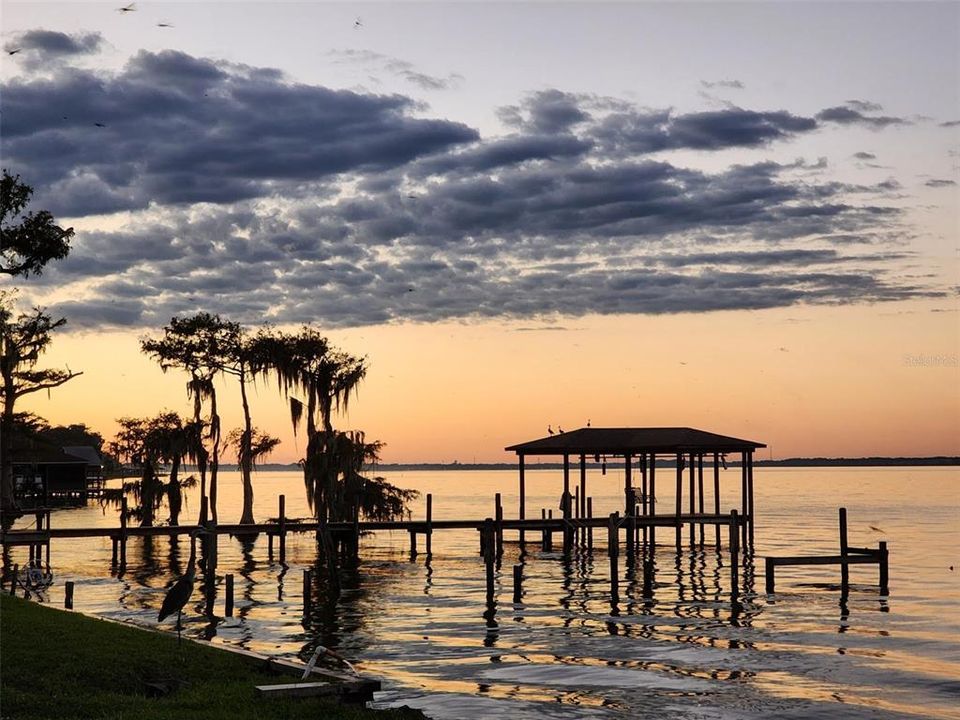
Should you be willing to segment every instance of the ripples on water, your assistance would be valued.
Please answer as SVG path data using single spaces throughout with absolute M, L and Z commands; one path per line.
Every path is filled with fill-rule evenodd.
M 741 570 L 741 607 L 731 606 L 727 549 L 717 552 L 708 526 L 705 546 L 676 550 L 672 528 L 658 531 L 655 597 L 643 599 L 642 577 L 634 577 L 621 552 L 619 602 L 611 605 L 608 559 L 598 531 L 593 556 L 583 550 L 567 560 L 530 542 L 523 557 L 516 542 L 506 542 L 495 603 L 488 607 L 475 531 L 436 531 L 432 557 L 409 558 L 407 533 L 381 533 L 364 539 L 359 566 L 342 569 L 340 597 L 328 594 L 312 536 L 287 536 L 287 568 L 269 560 L 265 536 L 247 544 L 221 537 L 216 596 L 211 605 L 196 591 L 185 617 L 186 634 L 278 656 L 308 659 L 317 643 L 338 649 L 368 673 L 385 679 L 374 705 L 412 705 L 435 718 L 573 718 L 654 716 L 682 718 L 823 717 L 876 718 L 917 717 L 960 718 L 960 624 L 957 617 L 960 567 L 960 499 L 955 468 L 763 469 L 756 471 L 757 517 L 755 553 Z M 82 612 L 154 626 L 162 596 L 189 556 L 188 540 L 133 538 L 128 545 L 128 564 L 122 576 L 110 575 L 110 541 L 105 539 L 54 541 L 51 554 L 57 583 L 43 600 L 62 605 L 64 580 L 77 582 L 75 608 Z M 514 475 L 510 472 L 450 471 L 396 474 L 390 480 L 434 494 L 435 519 L 491 516 L 493 492 L 503 491 L 507 516 L 515 514 Z M 876 566 L 851 566 L 852 593 L 841 605 L 837 566 L 778 568 L 776 597 L 763 594 L 764 555 L 837 553 L 836 507 L 848 506 L 851 545 L 873 545 L 885 538 L 891 551 L 889 599 L 878 595 Z M 301 481 L 295 473 L 264 473 L 257 481 L 259 519 L 275 514 L 276 495 L 286 493 L 289 516 L 307 516 Z M 560 485 L 558 471 L 527 471 L 528 508 L 555 507 Z M 117 525 L 115 512 L 94 506 L 55 513 L 53 526 Z M 598 515 L 617 509 L 623 474 L 590 479 Z M 239 512 L 237 482 L 228 473 L 223 476 L 221 519 Z M 222 576 L 235 575 L 235 616 L 224 619 Z M 303 569 L 314 570 L 313 611 L 304 619 L 302 596 Z M 512 565 L 524 564 L 524 602 L 512 603 Z M 724 473 L 723 500 L 735 498 L 738 471 Z M 673 507 L 670 495 L 658 499 L 662 508 Z M 196 515 L 195 497 L 182 517 Z M 19 548 L 11 561 L 24 563 Z M 413 516 L 422 517 L 422 497 Z

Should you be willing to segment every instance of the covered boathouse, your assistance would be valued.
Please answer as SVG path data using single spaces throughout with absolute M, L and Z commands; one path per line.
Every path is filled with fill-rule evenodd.
M 624 516 L 645 520 L 652 529 L 657 525 L 674 525 L 679 544 L 683 523 L 689 523 L 692 535 L 694 524 L 720 524 L 719 515 L 737 508 L 736 501 L 721 508 L 720 469 L 729 460 L 740 465 L 739 519 L 745 545 L 753 536 L 753 452 L 766 444 L 686 427 L 640 428 L 586 428 L 560 433 L 504 448 L 517 453 L 519 462 L 519 519 L 526 519 L 525 494 L 525 462 L 527 457 L 560 456 L 563 460 L 563 489 L 561 500 L 563 519 L 568 521 L 587 517 L 588 504 L 586 463 L 588 458 L 598 462 L 622 460 L 624 469 Z M 674 508 L 657 507 L 657 462 L 673 462 L 675 473 L 676 493 Z M 709 513 L 704 505 L 704 460 L 712 465 L 713 507 Z M 571 457 L 579 464 L 579 484 L 571 494 Z M 684 484 L 688 485 L 688 512 L 684 514 Z M 669 474 L 659 482 L 669 481 Z M 725 515 L 721 523 L 729 522 Z

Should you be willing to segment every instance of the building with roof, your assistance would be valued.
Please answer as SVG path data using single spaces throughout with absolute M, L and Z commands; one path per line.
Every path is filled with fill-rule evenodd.
M 702 527 L 708 516 L 719 516 L 723 511 L 719 480 L 721 467 L 726 467 L 728 455 L 738 455 L 741 477 L 739 498 L 727 499 L 727 512 L 739 504 L 739 521 L 742 525 L 745 542 L 752 533 L 753 507 L 753 452 L 767 446 L 760 442 L 727 436 L 687 427 L 619 428 L 601 428 L 585 427 L 574 431 L 557 433 L 538 439 L 509 446 L 505 450 L 516 452 L 519 462 L 519 518 L 526 518 L 525 479 L 525 464 L 528 457 L 563 457 L 563 488 L 561 504 L 564 520 L 587 517 L 587 460 L 601 462 L 622 460 L 624 469 L 624 515 L 656 519 L 672 516 L 679 542 L 683 521 L 689 522 L 693 533 L 693 523 L 699 519 Z M 666 461 L 673 461 L 675 478 L 675 505 L 668 510 L 658 506 L 656 489 L 658 463 Z M 713 485 L 713 507 L 710 514 L 705 506 L 704 465 L 712 465 Z M 579 486 L 571 493 L 570 469 L 571 457 L 579 464 Z M 684 488 L 687 484 L 687 514 L 684 513 Z M 690 480 L 685 484 L 685 472 Z

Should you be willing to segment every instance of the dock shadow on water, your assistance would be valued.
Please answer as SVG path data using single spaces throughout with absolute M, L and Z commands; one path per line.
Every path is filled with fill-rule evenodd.
M 836 569 L 789 569 L 778 579 L 777 594 L 764 593 L 763 557 L 804 545 L 821 552 L 835 537 L 835 508 L 810 509 L 797 502 L 794 516 L 772 514 L 769 526 L 758 525 L 758 541 L 773 540 L 740 554 L 737 601 L 731 597 L 730 553 L 726 543 L 717 548 L 710 533 L 677 546 L 666 531 L 655 548 L 641 537 L 631 553 L 624 545 L 616 562 L 611 564 L 604 539 L 577 541 L 568 555 L 528 539 L 524 547 L 508 536 L 494 566 L 492 593 L 488 592 L 476 531 L 449 531 L 433 535 L 431 552 L 410 557 L 406 533 L 379 533 L 363 538 L 359 561 L 339 564 L 336 584 L 331 581 L 312 533 L 289 536 L 284 565 L 269 553 L 267 538 L 220 538 L 216 571 L 208 578 L 201 572 L 184 617 L 185 635 L 306 662 L 319 644 L 334 649 L 365 672 L 383 679 L 385 690 L 375 697 L 375 706 L 411 705 L 434 718 L 568 718 L 627 717 L 708 718 L 824 717 L 867 718 L 958 718 L 960 626 L 955 617 L 956 578 L 936 569 L 943 559 L 923 543 L 893 545 L 890 597 L 877 593 L 875 571 L 854 570 L 845 596 Z M 54 541 L 53 556 L 58 582 L 39 599 L 62 605 L 62 580 L 76 580 L 76 610 L 154 627 L 164 592 L 186 568 L 188 537 L 130 538 L 126 565 L 110 574 L 110 543 L 101 539 Z M 924 512 L 943 548 L 957 537 L 947 509 Z M 233 575 L 233 613 L 225 612 L 227 573 Z M 886 527 L 897 528 L 897 516 L 878 515 Z M 808 517 L 822 518 L 821 526 L 802 528 Z M 514 566 L 519 566 L 522 586 L 516 595 Z M 610 573 L 615 566 L 619 582 L 613 596 Z

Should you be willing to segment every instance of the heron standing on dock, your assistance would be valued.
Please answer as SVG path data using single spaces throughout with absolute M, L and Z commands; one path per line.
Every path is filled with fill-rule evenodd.
M 158 622 L 161 622 L 175 612 L 177 613 L 178 645 L 181 641 L 182 623 L 181 625 L 182 611 L 193 592 L 196 575 L 196 540 L 202 531 L 198 529 L 190 533 L 191 550 L 189 559 L 185 573 L 170 587 L 165 596 L 158 617 Z

